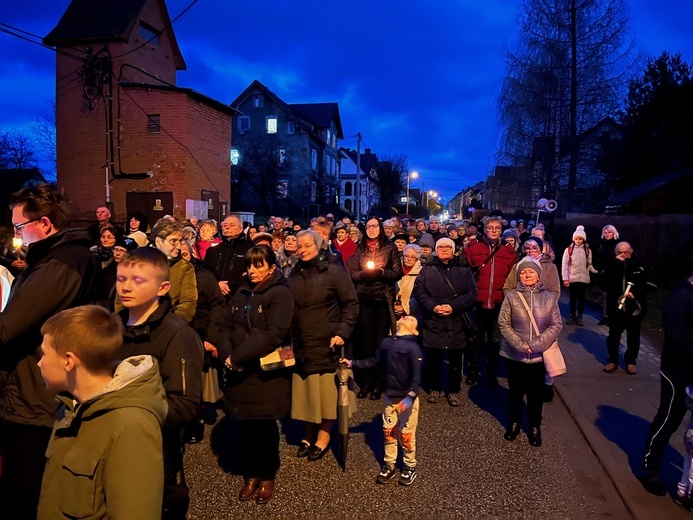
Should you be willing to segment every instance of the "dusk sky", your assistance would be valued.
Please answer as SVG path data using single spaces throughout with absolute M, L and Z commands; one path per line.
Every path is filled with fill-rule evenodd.
M 446 199 L 485 176 L 493 168 L 498 136 L 496 102 L 505 71 L 502 55 L 503 44 L 512 43 L 517 33 L 516 19 L 519 0 L 353 0 L 349 2 L 302 0 L 264 0 L 244 1 L 200 0 L 173 25 L 188 70 L 178 74 L 178 85 L 196 90 L 223 103 L 230 103 L 256 78 L 289 103 L 338 102 L 345 136 L 342 146 L 356 148 L 355 133 L 363 135 L 363 145 L 379 155 L 407 153 L 411 168 L 421 175 L 411 186 L 436 190 Z M 0 32 L 0 128 L 26 130 L 54 95 L 54 52 Z M 687 62 L 693 62 L 693 41 L 690 26 L 693 19 L 693 0 L 631 0 L 629 4 L 633 34 L 644 57 L 655 57 L 665 50 L 673 53 L 680 51 Z M 69 4 L 69 0 L 30 0 L 3 3 L 0 21 L 43 37 L 54 27 Z M 167 0 L 171 19 L 189 5 L 191 0 Z

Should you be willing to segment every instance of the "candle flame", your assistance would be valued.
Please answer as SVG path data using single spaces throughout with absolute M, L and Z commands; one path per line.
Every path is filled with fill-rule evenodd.
M 16 237 L 12 239 L 12 244 L 14 248 L 18 250 L 19 249 L 22 247 L 22 239 L 17 237 Z
M 368 269 L 373 269 L 375 268 L 375 264 L 374 261 L 370 260 L 368 261 L 367 261 L 366 265 Z

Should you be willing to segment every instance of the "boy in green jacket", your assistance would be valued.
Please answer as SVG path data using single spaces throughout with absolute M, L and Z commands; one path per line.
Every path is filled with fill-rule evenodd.
M 123 326 L 120 319 L 100 306 L 88 305 L 63 311 L 50 318 L 41 329 L 43 336 L 42 357 L 38 364 L 47 387 L 56 392 L 64 405 L 59 411 L 46 453 L 47 460 L 38 507 L 38 519 L 70 518 L 115 519 L 161 519 L 163 488 L 163 467 L 161 426 L 167 414 L 167 403 L 156 360 L 147 355 L 129 357 L 118 364 L 123 335 Z

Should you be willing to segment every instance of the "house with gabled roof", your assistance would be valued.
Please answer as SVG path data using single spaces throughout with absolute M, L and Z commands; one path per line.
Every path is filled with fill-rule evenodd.
M 340 148 L 341 159 L 340 182 L 340 206 L 353 215 L 357 214 L 357 199 L 361 200 L 360 215 L 365 216 L 369 215 L 373 206 L 378 204 L 379 196 L 377 185 L 377 171 L 376 166 L 378 162 L 377 155 L 371 152 L 371 149 L 367 149 L 361 155 L 360 161 L 357 161 L 357 151 L 352 149 Z M 359 166 L 361 171 L 357 181 L 357 174 Z M 357 189 L 360 183 L 360 197 Z
M 44 39 L 44 43 L 56 49 L 57 184 L 73 203 L 78 217 L 92 219 L 97 205 L 109 205 L 116 221 L 122 222 L 130 211 L 142 211 L 151 223 L 168 213 L 184 218 L 188 215 L 186 201 L 206 201 L 210 218 L 222 218 L 228 209 L 230 194 L 230 152 L 232 107 L 190 89 L 177 86 L 177 71 L 187 70 L 164 0 L 72 0 L 59 22 Z
M 232 148 L 232 201 L 237 201 L 241 208 L 263 214 L 277 214 L 303 220 L 338 208 L 338 177 L 340 156 L 337 144 L 343 135 L 338 103 L 287 103 L 256 79 L 230 105 L 240 113 L 233 116 L 234 142 Z

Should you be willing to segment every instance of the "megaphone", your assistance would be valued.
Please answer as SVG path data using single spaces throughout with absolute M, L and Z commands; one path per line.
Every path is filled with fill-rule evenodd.
M 546 198 L 542 198 L 538 200 L 537 204 L 537 208 L 540 210 L 545 210 L 549 202 Z M 553 201 L 554 203 L 556 202 L 554 201 Z
M 549 200 L 545 202 L 545 210 L 549 212 L 553 212 L 557 209 L 558 205 L 556 201 L 552 199 Z

